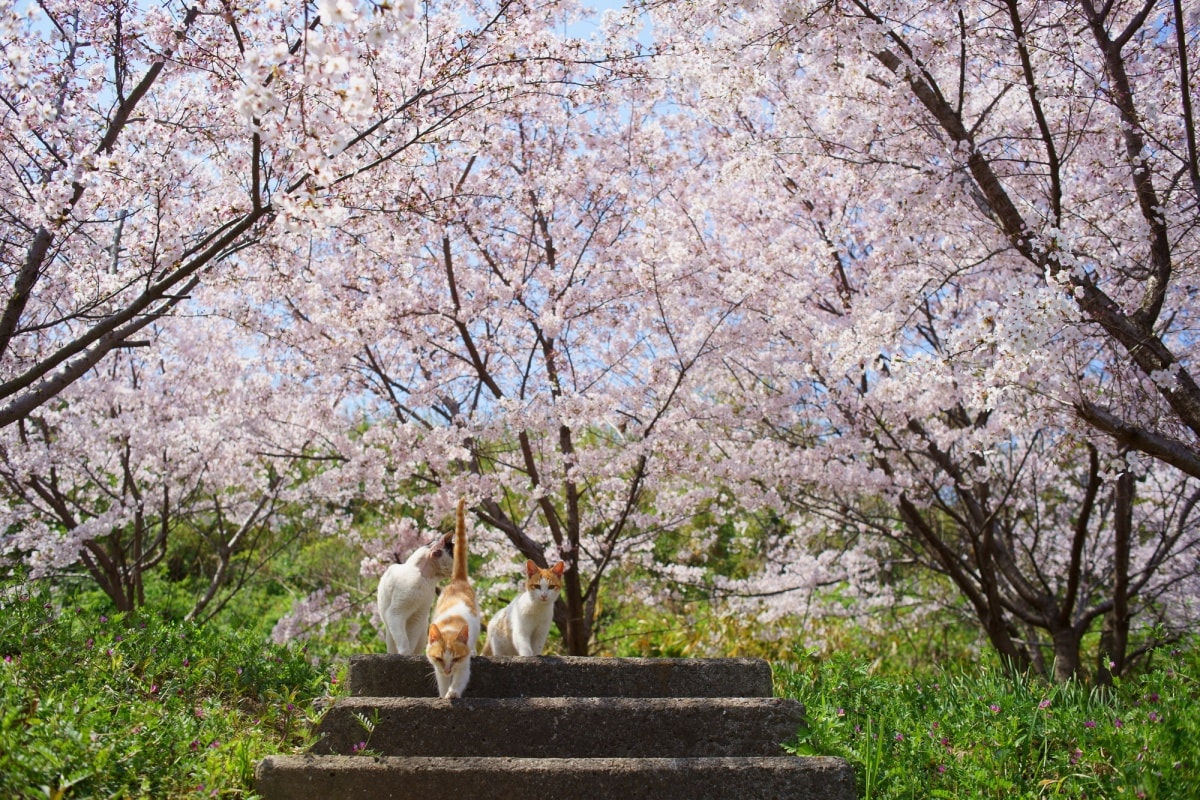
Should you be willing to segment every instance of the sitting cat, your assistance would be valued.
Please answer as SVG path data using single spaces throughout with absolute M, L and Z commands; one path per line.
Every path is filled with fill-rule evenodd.
M 451 580 L 442 591 L 435 608 L 433 620 L 428 629 L 426 656 L 434 668 L 440 697 L 447 698 L 461 697 L 470 677 L 470 659 L 475 650 L 481 626 L 481 618 L 474 591 L 467 574 L 468 559 L 465 524 L 465 500 L 460 500 L 458 505 Z
M 561 561 L 551 568 L 539 568 L 535 562 L 527 560 L 525 590 L 499 612 L 488 624 L 484 655 L 509 656 L 536 656 L 541 655 L 548 637 L 555 602 L 560 592 L 565 565 Z
M 449 534 L 415 550 L 403 564 L 391 564 L 380 578 L 377 593 L 378 609 L 384 625 L 384 636 L 388 654 L 416 655 L 420 650 L 422 633 L 426 630 L 439 579 L 451 574 L 453 562 L 453 536 Z

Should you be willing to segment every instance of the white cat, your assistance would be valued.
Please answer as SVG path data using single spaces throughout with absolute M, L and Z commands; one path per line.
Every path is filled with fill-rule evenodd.
M 414 655 L 421 652 L 432 606 L 435 598 L 439 579 L 450 575 L 453 567 L 453 536 L 449 533 L 429 545 L 420 547 L 402 564 L 391 564 L 380 579 L 377 592 L 378 609 L 384 623 L 384 636 L 388 653 Z
M 559 595 L 565 565 L 561 561 L 551 568 L 539 568 L 535 562 L 527 560 L 525 590 L 489 621 L 483 655 L 508 656 L 536 656 L 541 655 L 546 643 L 552 621 L 555 602 Z

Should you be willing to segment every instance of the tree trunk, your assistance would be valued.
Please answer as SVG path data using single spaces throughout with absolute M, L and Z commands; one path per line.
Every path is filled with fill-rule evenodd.
M 1054 678 L 1057 683 L 1064 683 L 1082 676 L 1082 665 L 1080 655 L 1080 632 L 1072 626 L 1058 628 L 1052 631 L 1054 655 Z
M 1123 674 L 1128 646 L 1129 618 L 1128 608 L 1130 553 L 1132 537 L 1132 513 L 1135 490 L 1133 474 L 1127 470 L 1117 478 L 1114 494 L 1114 540 L 1112 606 L 1104 620 L 1097 660 L 1096 680 L 1098 684 L 1112 686 L 1113 677 Z
M 565 637 L 568 656 L 585 656 L 589 654 L 587 629 L 584 618 L 584 608 L 580 576 L 573 561 L 568 566 L 564 574 L 564 599 L 567 607 Z

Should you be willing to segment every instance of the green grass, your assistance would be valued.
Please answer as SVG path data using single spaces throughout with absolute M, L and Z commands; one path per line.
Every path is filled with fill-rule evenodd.
M 272 620 L 249 609 L 271 598 L 248 597 L 245 609 L 202 628 L 153 615 L 120 616 L 107 613 L 97 594 L 0 582 L 0 798 L 104 798 L 253 797 L 253 767 L 267 754 L 299 752 L 308 747 L 321 704 L 344 691 L 344 657 L 353 652 L 381 652 L 380 643 L 351 623 L 331 630 L 308 651 L 266 644 Z M 775 660 L 777 690 L 806 704 L 808 724 L 788 747 L 798 754 L 841 755 L 855 767 L 859 798 L 1086 798 L 1191 800 L 1200 781 L 1200 641 L 1154 654 L 1146 671 L 1105 693 L 1077 684 L 1054 686 L 1028 679 L 1013 679 L 995 665 L 975 665 L 964 656 L 946 658 L 943 670 L 910 666 L 930 657 L 901 648 L 889 658 L 870 658 L 871 642 L 847 631 L 845 643 L 855 654 L 831 658 L 762 652 L 731 622 L 691 631 L 692 642 L 705 631 L 737 653 L 769 656 Z M 689 638 L 682 626 L 629 608 L 625 627 L 610 625 L 620 655 L 687 655 Z
M 777 692 L 805 703 L 809 722 L 789 748 L 797 754 L 844 756 L 855 768 L 859 799 L 868 800 L 910 798 L 1147 798 L 1192 800 L 1200 786 L 1200 696 L 1200 654 L 1193 648 L 1157 653 L 1149 671 L 1107 692 L 1076 683 L 1058 686 L 1010 676 L 994 666 L 959 665 L 918 675 L 873 675 L 864 660 L 806 658 L 776 667 Z
M 336 679 L 298 650 L 268 646 L 260 635 L 241 636 L 238 629 L 203 627 L 162 621 L 152 616 L 107 615 L 55 599 L 43 588 L 30 594 L 10 585 L 0 599 L 0 798 L 111 798 L 238 797 L 250 795 L 254 765 L 266 754 L 295 751 L 307 745 L 315 700 L 336 689 Z

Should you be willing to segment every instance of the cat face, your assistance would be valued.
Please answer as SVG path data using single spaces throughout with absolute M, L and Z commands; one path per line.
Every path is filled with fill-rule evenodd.
M 431 553 L 431 558 L 436 566 L 436 574 L 440 577 L 446 577 L 452 574 L 453 566 L 453 556 L 454 538 L 453 534 L 447 534 L 430 543 Z
M 464 663 L 470 656 L 468 628 L 464 625 L 456 635 L 444 632 L 435 624 L 431 624 L 429 630 L 429 636 L 426 653 L 428 659 L 438 671 L 448 676 L 454 673 L 457 667 Z
M 525 587 L 531 597 L 539 602 L 553 603 L 561 590 L 562 582 L 562 576 L 565 569 L 564 563 L 560 561 L 551 568 L 539 568 L 533 560 L 528 560 L 526 566 L 527 577 Z

